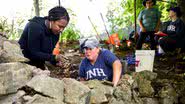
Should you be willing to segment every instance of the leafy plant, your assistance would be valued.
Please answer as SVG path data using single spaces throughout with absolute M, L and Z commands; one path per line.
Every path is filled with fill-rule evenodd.
M 10 39 L 11 39 L 15 40 L 19 38 L 22 32 L 22 28 L 21 30 L 20 27 L 23 23 L 25 20 L 21 18 L 16 19 L 18 20 L 13 19 L 10 24 L 9 22 L 8 24 L 8 18 L 4 17 L 0 17 L 0 32 L 4 35 Z
M 10 26 L 9 24 L 8 26 L 8 20 L 7 22 L 8 18 L 4 17 L 0 17 L 0 30 L 1 34 L 8 36 L 6 35 L 11 31 Z
M 110 5 L 107 15 L 106 15 L 108 19 L 110 25 L 109 25 L 111 29 L 112 32 L 116 32 L 115 31 L 120 29 L 123 28 L 131 26 L 133 23 L 134 25 L 134 0 L 121 0 L 121 2 L 117 2 L 113 1 Z M 166 21 L 170 18 L 168 18 L 168 13 L 167 9 L 172 5 L 174 5 L 174 2 L 177 0 L 167 0 L 166 2 L 162 2 L 162 0 L 157 0 L 157 6 L 156 4 L 155 8 L 158 8 L 162 15 L 161 19 L 162 21 Z M 142 4 L 143 0 L 136 0 L 136 20 L 138 16 L 140 12 L 140 11 L 144 9 L 144 6 Z
M 62 34 L 61 33 L 60 41 L 65 40 L 76 40 L 80 38 L 80 31 L 77 29 L 76 29 L 74 24 L 71 24 L 67 27 L 66 28 Z
M 76 22 L 77 18 L 76 20 L 76 15 L 71 9 L 67 8 L 67 10 L 69 14 L 71 19 L 70 18 L 70 23 L 69 24 L 60 36 L 60 41 L 65 40 L 66 41 L 71 40 L 69 41 L 78 40 L 80 37 L 80 32 L 75 26 L 75 25 L 77 21 Z

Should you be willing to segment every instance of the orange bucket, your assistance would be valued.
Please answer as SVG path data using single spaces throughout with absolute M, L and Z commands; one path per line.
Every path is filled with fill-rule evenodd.
M 111 35 L 107 41 L 108 44 L 111 44 L 120 46 L 120 41 L 119 37 L 117 33 L 115 33 Z

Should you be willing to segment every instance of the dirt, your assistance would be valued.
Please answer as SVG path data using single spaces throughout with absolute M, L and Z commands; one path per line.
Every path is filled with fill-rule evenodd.
M 171 79 L 173 78 L 178 79 L 178 75 L 179 76 L 185 73 L 185 60 L 183 60 L 183 58 L 185 55 L 183 52 L 179 53 L 176 51 L 172 53 L 167 53 L 166 55 L 162 56 L 157 56 L 155 57 L 153 71 L 157 73 L 158 73 L 158 77 L 162 79 Z M 61 79 L 65 77 L 68 77 L 78 79 L 78 68 L 80 63 L 83 58 L 83 55 L 79 53 L 79 42 L 75 41 L 71 41 L 67 43 L 65 43 L 62 47 L 63 51 L 68 54 L 71 61 L 70 61 L 72 66 L 71 67 L 69 70 L 69 75 L 65 75 L 64 73 L 64 69 L 59 68 L 52 70 L 51 71 L 51 76 L 57 78 Z M 115 48 L 115 54 L 119 59 L 123 59 L 126 55 L 130 54 L 134 54 L 134 46 L 128 47 L 127 48 L 126 44 L 122 44 L 119 48 Z M 134 67 L 133 65 L 128 65 L 128 70 L 130 70 L 132 71 Z M 107 45 L 105 44 L 101 45 L 106 48 L 107 48 Z M 174 74 L 174 78 L 173 76 Z

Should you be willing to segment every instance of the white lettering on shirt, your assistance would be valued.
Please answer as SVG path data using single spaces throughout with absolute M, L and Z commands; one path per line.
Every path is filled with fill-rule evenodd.
M 168 31 L 174 31 L 175 33 L 175 28 L 177 28 L 173 25 L 169 25 L 167 28 Z
M 87 79 L 90 79 L 97 76 L 102 76 L 102 77 L 106 76 L 103 69 L 99 68 L 95 68 L 86 72 L 87 76 Z

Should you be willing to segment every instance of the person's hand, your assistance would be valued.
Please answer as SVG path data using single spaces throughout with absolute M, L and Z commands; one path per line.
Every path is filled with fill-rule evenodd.
M 59 61 L 55 64 L 60 67 L 64 66 L 64 63 L 61 61 Z
M 159 30 L 159 28 L 155 28 L 155 32 L 158 32 Z
M 157 32 L 153 34 L 157 34 L 156 35 L 163 33 L 160 31 Z
M 57 61 L 56 65 L 62 68 L 69 68 L 71 66 L 70 59 L 65 56 L 61 54 L 57 55 L 56 56 L 56 61 Z
M 56 65 L 60 67 L 64 65 L 65 56 L 61 54 L 58 54 L 58 56 L 57 54 L 55 58 L 57 62 Z
M 138 39 L 139 35 L 137 32 L 134 37 L 136 41 Z
M 55 56 L 56 61 L 62 61 L 66 59 L 68 60 L 68 58 L 61 54 L 59 54 Z
M 143 26 L 141 29 L 142 32 L 146 32 L 146 30 Z

